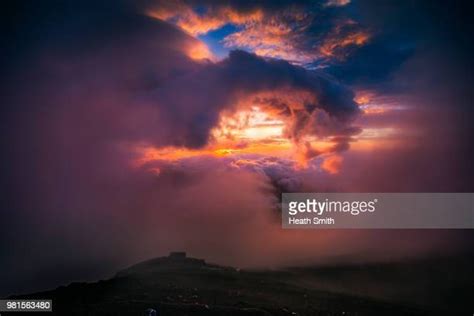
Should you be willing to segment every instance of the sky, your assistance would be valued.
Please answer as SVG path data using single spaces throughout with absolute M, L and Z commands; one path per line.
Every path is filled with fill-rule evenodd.
M 2 102 L 0 119 L 2 155 L 0 217 L 0 295 L 50 288 L 76 280 L 93 280 L 113 275 L 118 268 L 177 249 L 212 262 L 241 267 L 266 267 L 341 262 L 393 261 L 466 251 L 472 246 L 473 232 L 460 230 L 364 230 L 288 231 L 281 229 L 278 205 L 281 192 L 473 192 L 472 29 L 467 7 L 462 2 L 329 0 L 313 1 L 118 1 L 11 1 L 2 18 Z

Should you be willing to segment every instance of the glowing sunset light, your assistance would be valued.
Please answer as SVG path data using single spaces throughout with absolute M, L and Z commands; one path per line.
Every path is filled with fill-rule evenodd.
M 472 80 L 473 49 L 470 1 L 392 1 L 312 0 L 276 1 L 216 0 L 18 1 L 5 2 L 3 62 L 2 110 L 2 183 L 0 244 L 0 297 L 29 302 L 33 297 L 51 300 L 57 315 L 89 315 L 127 313 L 135 315 L 232 314 L 359 315 L 408 314 L 469 314 L 474 310 L 470 274 L 474 229 L 425 229 L 430 216 L 414 208 L 398 214 L 383 211 L 395 201 L 377 193 L 429 193 L 474 193 L 474 116 Z M 364 224 L 366 220 L 387 229 L 335 229 L 328 224 L 316 229 L 286 229 L 286 193 L 312 193 L 370 193 L 382 199 L 374 216 L 346 214 L 347 223 Z M 467 260 L 448 261 L 457 252 L 469 255 L 468 269 L 459 269 L 460 281 L 442 276 L 466 264 Z M 450 224 L 458 204 L 446 206 L 438 220 Z M 422 226 L 395 226 L 413 219 Z M 458 308 L 465 299 L 471 305 L 460 313 Z M 431 302 L 445 302 L 441 309 L 429 307 Z M 441 269 L 431 269 L 439 254 Z M 169 258 L 157 260 L 172 251 L 179 251 Z M 326 278 L 326 267 L 331 268 L 331 280 Z M 407 269 L 411 261 L 419 270 Z M 155 274 L 163 270 L 165 280 Z M 373 279 L 365 270 L 377 273 Z
M 221 121 L 217 128 L 212 131 L 212 136 L 216 139 L 222 139 L 222 138 L 238 140 L 260 140 L 264 139 L 281 140 L 283 136 L 284 122 L 278 119 L 271 117 L 269 113 L 263 111 L 258 107 L 254 106 L 249 110 L 245 110 L 239 111 L 231 116 L 225 115 L 221 118 Z
M 138 167 L 154 161 L 167 161 L 171 162 L 189 158 L 206 156 L 210 157 L 239 159 L 244 156 L 253 155 L 245 160 L 250 161 L 259 157 L 276 157 L 288 159 L 294 162 L 297 169 L 307 168 L 310 160 L 315 157 L 320 155 L 324 157 L 321 164 L 321 170 L 333 174 L 337 174 L 343 162 L 341 155 L 328 154 L 340 147 L 332 138 L 321 138 L 309 135 L 305 136 L 295 143 L 285 135 L 285 121 L 275 116 L 274 112 L 263 109 L 258 106 L 250 106 L 250 108 L 222 114 L 218 125 L 211 131 L 209 143 L 205 147 L 198 149 L 191 149 L 183 147 L 166 147 L 162 148 L 151 146 L 138 146 L 133 150 L 139 155 L 133 164 Z M 350 141 L 350 147 L 356 151 L 364 151 L 398 146 L 403 143 L 396 138 L 398 129 L 391 128 L 366 128 Z M 152 171 L 158 176 L 159 172 Z
M 259 9 L 252 10 L 251 12 L 242 13 L 229 7 L 223 7 L 216 10 L 210 10 L 201 14 L 197 13 L 194 9 L 188 6 L 184 3 L 168 3 L 168 5 L 164 5 L 152 8 L 145 12 L 146 15 L 154 18 L 166 21 L 172 21 L 178 25 L 183 30 L 193 36 L 201 35 L 220 28 L 226 24 L 231 23 L 238 25 L 242 25 L 248 23 L 253 23 L 262 19 L 263 15 L 262 11 Z
M 325 171 L 331 174 L 338 174 L 342 165 L 343 159 L 341 156 L 335 155 L 333 155 L 326 158 L 321 165 L 321 168 Z
M 214 60 L 215 58 L 212 53 L 204 43 L 200 41 L 199 41 L 195 44 L 188 48 L 187 53 L 188 57 L 189 57 L 194 60 L 200 60 L 205 59 Z

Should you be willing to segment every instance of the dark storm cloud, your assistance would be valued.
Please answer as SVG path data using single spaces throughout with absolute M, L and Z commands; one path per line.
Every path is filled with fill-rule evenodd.
M 125 232 L 128 225 L 119 224 L 124 219 L 143 178 L 130 172 L 128 153 L 119 149 L 121 140 L 153 138 L 154 109 L 139 106 L 138 98 L 164 80 L 195 69 L 200 66 L 186 56 L 186 48 L 195 44 L 195 40 L 170 25 L 147 18 L 123 6 L 110 4 L 43 2 L 40 6 L 31 2 L 14 2 L 7 18 L 3 20 L 5 34 L 2 38 L 7 53 L 1 55 L 4 75 L 2 87 L 1 144 L 2 148 L 1 185 L 3 196 L 0 209 L 2 221 L 0 255 L 1 295 L 15 291 L 57 285 L 67 273 L 67 279 L 95 275 L 117 260 L 116 255 L 127 241 L 116 237 Z M 119 203 L 112 202 L 111 196 L 120 191 L 127 192 Z M 103 252 L 107 245 L 113 245 L 113 252 Z M 93 247 L 88 236 L 97 236 Z M 34 281 L 41 274 L 46 280 Z M 69 267 L 69 273 L 57 271 Z
M 188 128 L 182 133 L 174 133 L 175 145 L 184 145 L 192 147 L 197 147 L 206 145 L 210 129 L 217 124 L 219 111 L 227 107 L 231 107 L 241 98 L 261 92 L 273 91 L 285 88 L 309 93 L 314 99 L 314 104 L 308 107 L 308 113 L 313 113 L 315 109 L 321 109 L 342 122 L 349 122 L 358 112 L 358 108 L 353 99 L 353 94 L 350 90 L 334 81 L 316 72 L 292 65 L 285 61 L 269 60 L 241 51 L 234 51 L 224 60 L 216 64 L 209 64 L 199 71 L 175 80 L 170 81 L 157 89 L 150 98 L 150 102 L 155 102 L 159 105 L 169 110 L 163 112 L 166 121 L 172 122 L 171 126 L 178 128 Z
M 411 86 L 410 83 L 391 81 L 393 76 L 404 63 L 413 57 L 419 56 L 429 52 L 439 52 L 440 59 L 430 67 L 438 67 L 438 64 L 462 65 L 472 67 L 472 61 L 471 54 L 473 47 L 472 43 L 469 39 L 473 29 L 472 21 L 465 14 L 471 10 L 469 2 L 447 3 L 443 1 L 363 1 L 357 1 L 357 5 L 352 8 L 360 23 L 373 31 L 373 38 L 368 43 L 357 50 L 343 62 L 332 61 L 327 71 L 335 75 L 346 83 L 365 84 L 376 84 L 380 86 L 390 80 L 391 85 L 384 85 L 383 88 L 389 91 L 399 91 Z M 456 78 L 461 83 L 465 78 Z
M 389 77 L 395 70 L 399 69 L 400 65 L 413 55 L 414 49 L 413 44 L 402 42 L 396 42 L 389 34 L 385 34 L 386 38 L 379 35 L 366 45 L 355 50 L 351 56 L 345 60 L 341 61 L 333 61 L 329 62 L 329 67 L 325 70 L 347 84 L 372 84 L 389 79 Z
M 12 79 L 5 88 L 8 94 L 14 94 L 19 89 L 17 83 L 26 73 L 29 77 L 26 83 L 32 94 L 47 94 L 55 97 L 47 101 L 40 99 L 36 102 L 51 104 L 61 102 L 59 98 L 66 98 L 82 105 L 73 106 L 83 112 L 87 112 L 88 104 L 93 108 L 89 119 L 87 113 L 80 114 L 84 119 L 97 120 L 95 101 L 78 100 L 79 90 L 90 91 L 90 98 L 101 99 L 103 111 L 119 118 L 110 122 L 105 117 L 103 123 L 109 136 L 139 140 L 158 145 L 182 145 L 194 147 L 203 146 L 207 141 L 209 130 L 216 124 L 220 110 L 231 106 L 240 96 L 285 87 L 309 92 L 319 101 L 311 106 L 321 109 L 343 121 L 347 120 L 357 112 L 351 91 L 328 77 L 289 64 L 283 61 L 269 61 L 241 51 L 232 52 L 226 60 L 216 64 L 196 62 L 186 56 L 186 52 L 198 44 L 196 40 L 165 23 L 142 16 L 143 6 L 126 2 L 113 6 L 107 3 L 64 6 L 51 4 L 30 15 L 24 13 L 28 6 L 21 6 L 20 15 L 27 22 L 10 25 L 15 31 L 9 47 L 20 54 L 5 62 L 12 71 Z M 12 100 L 24 106 L 32 101 L 26 100 Z M 114 110 L 108 103 L 112 101 L 118 104 Z M 46 76 L 58 80 L 42 80 Z M 119 90 L 119 98 L 114 88 Z M 39 83 L 32 86 L 31 81 Z M 135 123 L 142 119 L 141 125 Z

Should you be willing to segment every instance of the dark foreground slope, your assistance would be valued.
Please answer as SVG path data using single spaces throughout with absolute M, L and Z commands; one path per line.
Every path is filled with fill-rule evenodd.
M 24 296 L 28 298 L 41 298 L 53 300 L 54 315 L 145 315 L 145 309 L 152 308 L 158 310 L 160 315 L 324 315 L 416 315 L 451 314 L 455 311 L 468 310 L 471 306 L 448 306 L 444 309 L 435 304 L 424 306 L 405 300 L 378 293 L 377 289 L 371 290 L 370 276 L 375 273 L 388 281 L 382 287 L 395 293 L 401 284 L 394 283 L 391 290 L 391 277 L 387 274 L 394 273 L 394 266 L 338 267 L 329 269 L 302 268 L 279 271 L 247 271 L 207 264 L 202 260 L 175 256 L 154 259 L 141 263 L 119 272 L 111 279 L 94 283 L 76 283 L 50 291 Z M 472 288 L 462 288 L 458 294 L 470 295 Z M 367 288 L 366 293 L 350 289 L 351 283 L 354 288 Z

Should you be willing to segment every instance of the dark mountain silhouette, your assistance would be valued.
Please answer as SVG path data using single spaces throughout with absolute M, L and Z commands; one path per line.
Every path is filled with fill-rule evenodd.
M 470 266 L 472 258 L 454 261 L 421 262 L 410 264 L 353 265 L 346 266 L 293 268 L 280 270 L 250 271 L 210 264 L 201 259 L 190 258 L 180 251 L 166 256 L 142 262 L 120 271 L 111 279 L 90 283 L 74 283 L 50 291 L 20 296 L 15 298 L 40 298 L 53 300 L 53 315 L 147 315 L 146 309 L 155 309 L 158 315 L 318 315 L 431 315 L 438 313 L 449 314 L 454 310 L 470 311 L 473 307 L 467 293 L 472 293 L 472 272 Z M 439 271 L 451 271 L 453 279 L 454 271 L 462 272 L 465 282 L 449 280 L 449 286 L 440 284 L 447 276 Z M 443 300 L 436 300 L 429 296 L 430 291 L 435 296 L 444 296 Z M 451 291 L 466 293 L 464 297 L 454 295 Z M 452 297 L 435 286 L 449 290 Z M 421 297 L 419 293 L 425 293 L 426 297 Z

